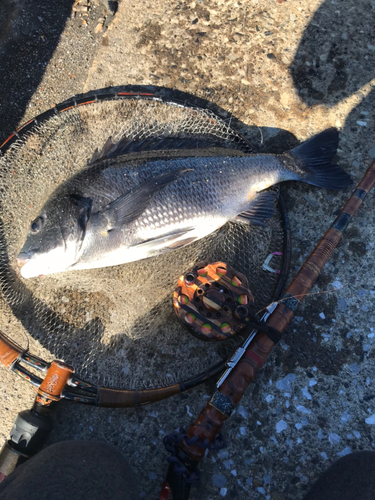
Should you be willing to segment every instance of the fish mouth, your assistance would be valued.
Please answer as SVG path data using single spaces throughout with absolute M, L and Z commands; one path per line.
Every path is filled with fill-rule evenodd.
M 42 272 L 33 266 L 33 260 L 29 259 L 21 265 L 20 273 L 23 278 L 27 279 L 46 275 L 44 274 L 49 274 L 49 272 L 45 270 Z
M 21 251 L 16 260 L 19 267 L 21 276 L 27 279 L 65 271 L 68 268 L 66 260 L 63 246 L 52 251 L 42 252 L 36 250 L 32 251 Z
M 29 260 L 30 262 L 31 257 L 30 253 L 26 252 L 20 252 L 17 257 L 16 260 L 19 267 L 20 268 L 22 268 Z
M 20 252 L 16 258 L 17 263 L 20 270 L 20 273 L 23 278 L 29 278 L 43 275 L 38 272 L 35 272 L 34 265 L 33 266 L 34 261 L 33 257 L 35 256 L 34 252 L 31 251 L 27 252 Z

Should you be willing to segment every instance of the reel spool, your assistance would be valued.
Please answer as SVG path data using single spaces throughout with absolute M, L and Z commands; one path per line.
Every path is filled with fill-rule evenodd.
M 217 262 L 213 263 L 201 262 L 181 276 L 178 281 L 178 285 L 174 292 L 173 299 L 174 309 L 180 322 L 192 334 L 203 341 L 216 340 L 225 340 L 232 337 L 244 328 L 246 321 L 254 306 L 254 296 L 250 290 L 247 278 L 224 262 Z

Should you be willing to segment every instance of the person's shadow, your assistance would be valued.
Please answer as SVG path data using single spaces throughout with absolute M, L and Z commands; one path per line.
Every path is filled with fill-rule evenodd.
M 322 105 L 331 108 L 338 106 L 348 112 L 340 131 L 340 158 L 339 163 L 353 178 L 355 186 L 363 176 L 370 160 L 369 156 L 375 158 L 375 91 L 371 83 L 375 75 L 375 41 L 373 37 L 375 16 L 375 1 L 355 0 L 338 1 L 326 0 L 316 11 L 304 33 L 290 69 L 294 84 L 301 100 L 314 112 L 313 107 Z M 287 352 L 278 352 L 278 359 L 292 371 L 297 364 L 306 369 L 315 363 L 325 374 L 338 374 L 340 367 L 350 359 L 357 360 L 363 357 L 362 342 L 351 338 L 350 343 L 346 337 L 347 329 L 341 329 L 343 349 L 336 352 L 327 345 L 322 350 L 308 335 L 309 327 L 302 322 L 298 326 L 298 332 L 289 328 L 286 341 L 292 348 Z M 367 252 L 359 221 L 362 213 L 359 213 L 355 221 L 348 228 L 341 246 L 341 251 L 353 264 L 362 262 Z M 338 298 L 333 295 L 314 295 L 303 305 L 317 311 L 329 302 L 328 313 L 334 317 L 338 306 Z M 331 276 L 323 272 L 319 278 L 320 289 L 329 288 Z M 349 312 L 350 306 L 343 300 L 340 304 L 339 310 Z M 369 204 L 366 212 L 374 222 Z M 361 18 L 361 26 L 357 23 Z M 298 358 L 294 355 L 299 352 Z
M 346 99 L 356 97 L 356 103 L 348 115 L 340 135 L 342 149 L 352 156 L 358 154 L 357 161 L 364 160 L 362 167 L 369 162 L 365 155 L 375 144 L 374 129 L 375 91 L 364 87 L 375 77 L 375 41 L 373 36 L 375 19 L 375 2 L 366 0 L 347 0 L 343 2 L 326 0 L 314 14 L 301 40 L 291 68 L 294 84 L 303 102 L 309 106 L 322 105 L 332 107 Z M 344 142 L 350 143 L 350 149 L 346 150 Z M 354 172 L 360 166 L 354 163 Z M 375 151 L 370 153 L 375 157 Z M 361 25 L 357 23 L 361 18 Z
M 63 1 L 59 0 L 50 0 L 46 2 L 42 0 L 2 0 L 0 12 L 0 144 L 16 129 L 24 114 L 27 104 L 40 83 L 47 65 L 59 42 L 60 36 L 70 15 L 74 0 Z

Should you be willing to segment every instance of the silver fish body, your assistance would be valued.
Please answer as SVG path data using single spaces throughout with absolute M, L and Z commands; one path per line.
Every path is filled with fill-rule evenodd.
M 223 149 L 173 150 L 121 155 L 102 160 L 71 178 L 53 193 L 43 208 L 39 217 L 32 222 L 26 242 L 18 258 L 22 276 L 26 278 L 73 269 L 89 269 L 116 265 L 153 256 L 182 246 L 205 236 L 241 214 L 240 220 L 260 225 L 272 214 L 275 194 L 263 190 L 284 180 L 299 180 L 331 188 L 339 189 L 349 185 L 349 178 L 337 166 L 329 165 L 323 173 L 321 160 L 310 162 L 304 157 L 322 143 L 318 136 L 285 155 L 249 155 Z M 318 157 L 331 158 L 336 150 L 337 140 L 327 153 L 319 151 Z M 332 140 L 332 129 L 319 135 L 330 133 L 326 139 Z M 312 140 L 318 144 L 308 147 Z

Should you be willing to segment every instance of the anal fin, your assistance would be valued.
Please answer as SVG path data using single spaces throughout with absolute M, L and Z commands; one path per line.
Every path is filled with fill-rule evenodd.
M 277 194 L 273 191 L 266 191 L 258 194 L 254 200 L 252 201 L 248 210 L 237 215 L 234 220 L 244 223 L 262 227 L 266 226 L 265 220 L 273 217 L 275 209 L 275 203 L 277 198 Z

